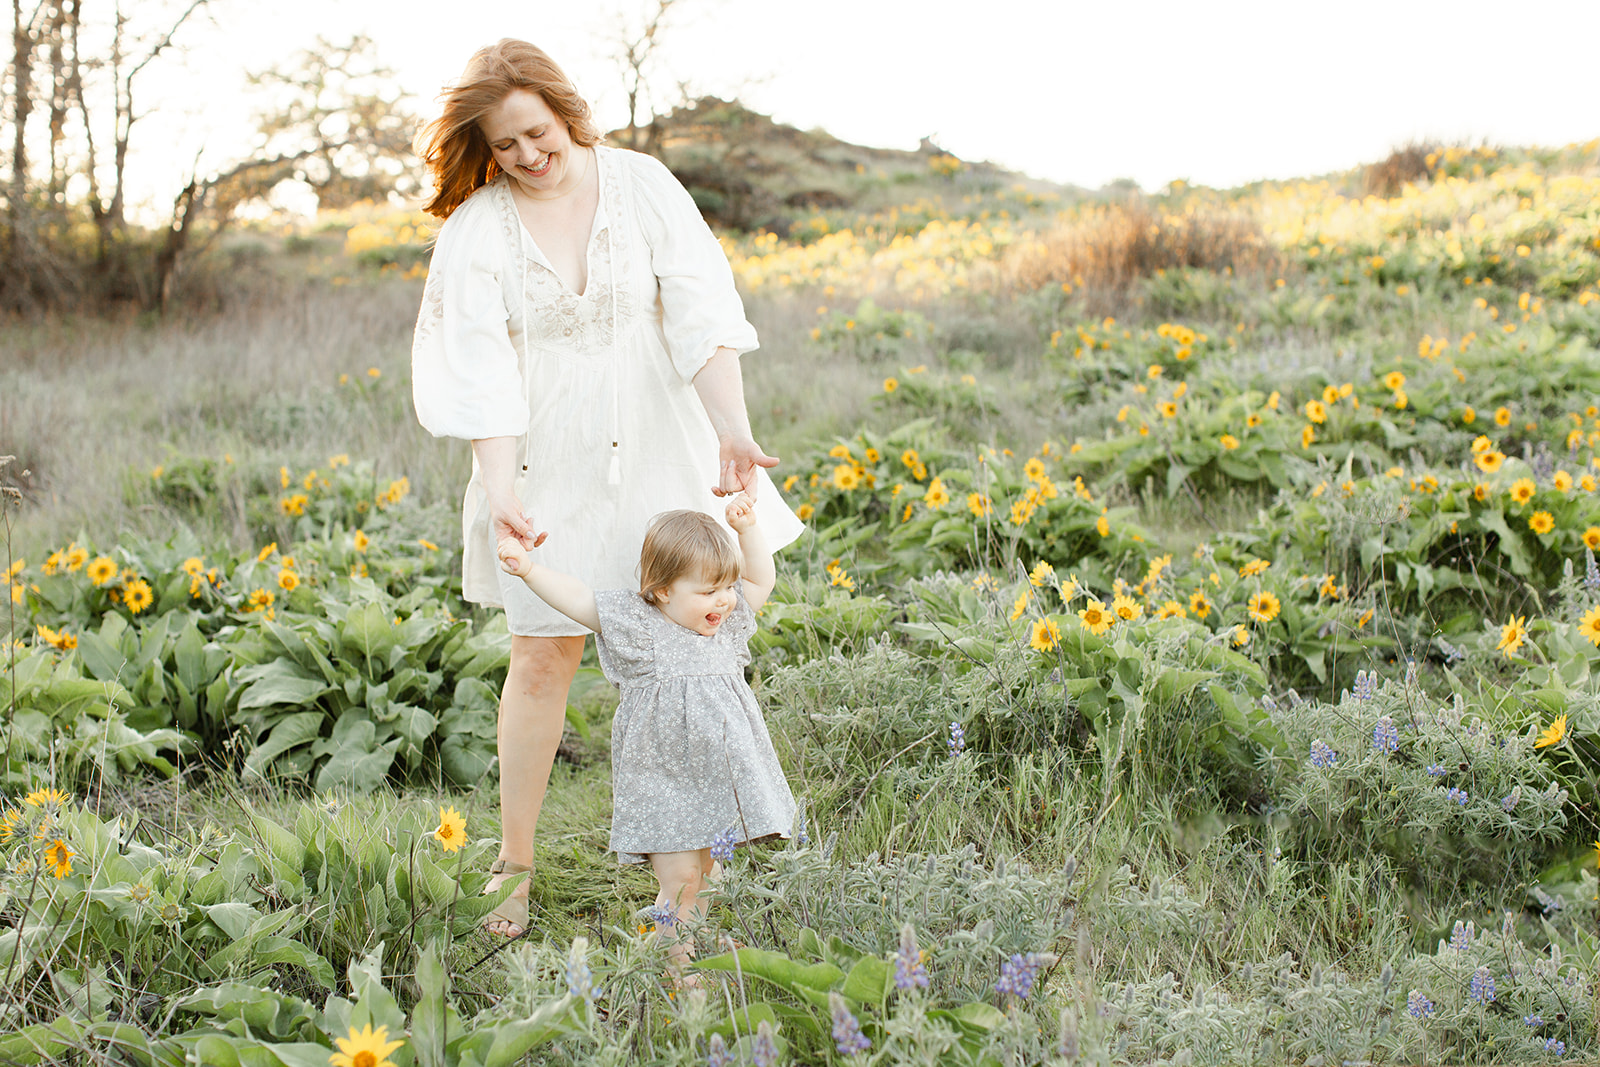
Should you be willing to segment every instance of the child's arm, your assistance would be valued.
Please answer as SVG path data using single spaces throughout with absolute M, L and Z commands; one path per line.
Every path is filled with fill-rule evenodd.
M 740 548 L 743 556 L 743 593 L 752 610 L 758 610 L 764 605 L 774 586 L 776 577 L 772 553 L 757 522 L 753 503 L 747 495 L 741 494 L 728 503 L 726 517 L 728 522 L 738 535 Z
M 535 594 L 556 610 L 597 633 L 601 630 L 594 593 L 577 578 L 533 562 L 531 553 L 514 538 L 507 536 L 498 542 L 498 555 L 504 570 L 521 578 Z

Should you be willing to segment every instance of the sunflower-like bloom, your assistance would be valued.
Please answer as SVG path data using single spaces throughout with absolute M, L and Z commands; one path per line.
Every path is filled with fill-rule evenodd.
M 1579 626 L 1579 633 L 1596 646 L 1600 646 L 1600 606 L 1589 609 L 1582 617 Z
M 72 873 L 72 860 L 77 854 L 63 839 L 57 838 L 44 850 L 44 863 L 50 869 L 50 873 L 57 879 L 65 878 Z
M 1535 748 L 1542 748 L 1554 746 L 1562 742 L 1568 734 L 1568 718 L 1566 714 L 1562 714 L 1552 721 L 1549 727 L 1542 731 L 1535 742 Z
M 1514 656 L 1527 636 L 1526 617 L 1512 616 L 1509 622 L 1502 627 L 1502 632 L 1496 648 L 1504 653 L 1507 658 Z
M 1097 599 L 1091 599 L 1084 608 L 1079 610 L 1078 615 L 1084 627 L 1097 636 L 1103 634 L 1111 628 L 1114 623 L 1115 617 L 1105 604 Z
M 1247 605 L 1248 615 L 1254 620 L 1261 622 L 1269 622 L 1276 618 L 1280 610 L 1280 602 L 1276 595 L 1268 591 L 1261 591 L 1250 598 Z
M 433 831 L 432 836 L 439 841 L 444 851 L 451 852 L 459 850 L 465 842 L 465 818 L 453 807 L 441 807 L 439 811 L 440 825 Z
M 404 1044 L 404 1040 L 388 1041 L 386 1027 L 381 1026 L 374 1029 L 369 1021 L 361 1030 L 350 1028 L 348 1037 L 334 1040 L 340 1051 L 329 1056 L 330 1067 L 396 1067 L 388 1056 Z
M 1048 651 L 1053 649 L 1059 644 L 1060 632 L 1058 624 L 1054 620 L 1046 618 L 1035 622 L 1032 627 L 1030 642 L 1030 648 L 1041 651 Z

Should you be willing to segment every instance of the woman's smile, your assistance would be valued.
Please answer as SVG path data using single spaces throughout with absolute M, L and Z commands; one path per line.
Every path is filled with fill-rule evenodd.
M 572 155 L 574 145 L 569 127 L 556 116 L 544 99 L 535 93 L 519 89 L 509 94 L 480 120 L 480 129 L 498 166 L 512 177 L 523 193 L 535 199 L 553 199 L 569 195 L 582 183 L 586 168 L 581 165 L 587 158 L 584 154 Z

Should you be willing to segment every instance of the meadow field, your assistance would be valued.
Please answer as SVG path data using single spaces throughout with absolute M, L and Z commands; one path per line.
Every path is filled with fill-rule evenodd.
M 214 312 L 158 318 L 58 318 L 0 323 L 6 650 L 0 808 L 0 1064 L 446 1065 L 573 1064 L 1175 1064 L 1592 1063 L 1600 1053 L 1600 776 L 1600 142 L 1555 149 L 1419 147 L 1350 173 L 1222 191 L 1174 185 L 1148 197 L 1072 199 L 982 178 L 945 156 L 903 197 L 889 181 L 872 210 L 816 212 L 789 230 L 723 238 L 763 348 L 743 363 L 753 425 L 808 533 L 779 557 L 779 585 L 753 642 L 755 687 L 802 812 L 789 842 L 736 850 L 698 930 L 699 990 L 671 984 L 649 876 L 608 856 L 610 690 L 588 654 L 537 838 L 531 934 L 508 944 L 479 931 L 496 844 L 495 709 L 509 642 L 503 619 L 461 601 L 459 497 L 471 464 L 467 443 L 429 439 L 411 415 L 408 348 L 429 242 L 422 216 L 378 206 L 235 234 L 218 252 L 234 293 Z

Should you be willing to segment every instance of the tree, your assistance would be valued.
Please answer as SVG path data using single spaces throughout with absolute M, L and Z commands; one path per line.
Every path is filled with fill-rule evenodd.
M 655 6 L 638 26 L 632 26 L 619 15 L 611 42 L 614 48 L 612 59 L 620 66 L 627 103 L 628 123 L 626 134 L 628 148 L 653 154 L 658 154 L 662 129 L 650 97 L 650 80 L 657 52 L 667 26 L 667 19 L 679 0 L 656 0 Z M 641 109 L 646 115 L 642 122 Z
M 312 188 L 321 207 L 343 208 L 362 200 L 382 200 L 393 194 L 413 194 L 420 191 L 410 135 L 417 125 L 404 93 L 396 88 L 393 71 L 377 61 L 371 38 L 359 37 L 344 45 L 318 38 L 316 45 L 299 53 L 291 70 L 252 74 L 250 82 L 274 96 L 273 105 L 258 117 L 258 143 L 253 154 L 205 177 L 195 173 L 174 201 L 173 213 L 154 262 L 157 305 L 166 306 L 180 259 L 190 248 L 193 235 L 209 222 L 208 237 L 214 241 L 243 203 L 265 199 L 284 182 L 296 181 Z
M 170 220 L 153 231 L 129 224 L 126 206 L 131 150 L 143 112 L 134 103 L 144 75 L 181 48 L 183 38 L 209 0 L 34 0 L 12 0 L 13 38 L 10 68 L 11 169 L 3 185 L 0 243 L 10 270 L 0 274 L 0 308 L 21 309 L 134 300 L 147 307 L 164 307 L 184 259 L 214 240 L 244 203 L 266 197 L 284 181 L 302 181 L 331 207 L 416 188 L 416 165 L 409 146 L 414 120 L 390 70 L 377 61 L 368 38 L 337 44 L 320 39 L 283 69 L 256 74 L 249 81 L 268 100 L 259 118 L 257 143 L 250 153 L 209 171 L 197 167 L 174 199 Z M 84 221 L 92 222 L 93 244 L 77 238 Z

